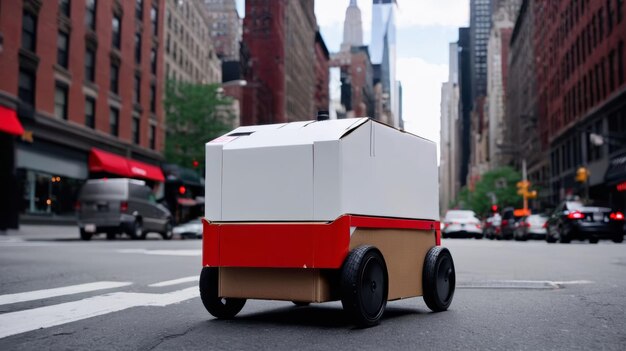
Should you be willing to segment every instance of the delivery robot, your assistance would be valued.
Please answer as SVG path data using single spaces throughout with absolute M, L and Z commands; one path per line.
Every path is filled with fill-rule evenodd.
M 203 304 L 210 314 L 221 319 L 232 318 L 242 309 L 247 299 L 266 299 L 291 301 L 298 306 L 339 300 L 352 321 L 359 326 L 371 326 L 378 323 L 385 310 L 387 301 L 423 296 L 426 305 L 435 312 L 447 310 L 455 292 L 455 267 L 449 250 L 440 246 L 440 229 L 438 219 L 438 175 L 435 143 L 366 118 L 336 120 L 296 122 L 282 124 L 241 127 L 206 144 L 206 217 L 203 222 L 202 269 L 200 280 L 200 293 Z

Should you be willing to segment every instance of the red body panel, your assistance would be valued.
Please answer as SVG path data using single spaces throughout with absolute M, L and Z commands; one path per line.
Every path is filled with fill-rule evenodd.
M 349 251 L 351 227 L 436 230 L 437 242 L 440 246 L 440 237 L 439 222 L 426 220 L 413 220 L 345 215 L 329 223 L 285 222 L 287 223 L 213 223 L 203 220 L 203 266 L 224 267 L 307 268 L 326 268 L 335 269 L 340 267 Z

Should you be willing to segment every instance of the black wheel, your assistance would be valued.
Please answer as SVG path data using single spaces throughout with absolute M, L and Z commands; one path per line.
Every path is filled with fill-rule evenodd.
M 385 310 L 388 294 L 388 276 L 386 264 L 382 255 L 379 250 L 372 246 L 361 246 L 354 249 L 350 252 L 345 260 L 341 269 L 340 293 L 342 305 L 344 309 L 355 324 L 364 327 L 376 325 L 379 321 Z
M 437 246 L 430 249 L 426 256 L 423 271 L 423 297 L 426 304 L 433 312 L 438 312 L 447 310 L 451 303 L 454 295 L 456 281 L 454 263 L 451 255 L 448 249 L 440 246 Z
M 614 237 L 612 240 L 614 243 L 622 243 L 624 240 L 624 235 L 620 234 L 620 235 Z
M 302 307 L 309 306 L 310 304 L 310 302 L 300 301 L 292 301 L 292 302 L 295 306 Z
M 143 228 L 142 222 L 140 218 L 136 218 L 132 225 L 131 226 L 128 232 L 128 234 L 132 240 L 134 240 L 145 239 L 146 233 L 144 233 Z
M 107 232 L 106 235 L 106 239 L 109 240 L 115 240 L 117 235 L 115 232 Z
M 167 223 L 164 232 L 160 234 L 164 240 L 171 240 L 173 237 L 173 226 L 171 221 L 168 221 Z
M 478 240 L 483 239 L 484 236 L 481 234 L 479 234 L 475 236 L 475 239 L 480 239 Z
M 93 234 L 91 233 L 86 232 L 85 230 L 81 228 L 80 231 L 80 238 L 85 241 L 88 241 L 92 239 Z
M 204 306 L 210 314 L 219 319 L 229 319 L 234 317 L 238 313 L 239 313 L 246 303 L 246 299 L 232 298 L 224 298 L 219 296 L 218 293 L 219 271 L 217 267 L 204 267 L 201 272 L 199 284 L 201 300 Z
M 600 240 L 596 237 L 590 237 L 589 239 L 589 243 L 593 244 L 597 244 L 599 241 Z

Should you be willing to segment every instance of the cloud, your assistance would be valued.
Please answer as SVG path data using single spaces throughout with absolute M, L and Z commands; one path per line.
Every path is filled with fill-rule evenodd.
M 439 143 L 441 86 L 442 82 L 446 81 L 448 76 L 448 65 L 442 64 L 432 64 L 418 57 L 406 57 L 397 59 L 397 68 L 398 74 L 397 79 L 402 82 L 403 94 L 403 117 L 405 124 L 405 129 L 410 132 L 436 142 Z

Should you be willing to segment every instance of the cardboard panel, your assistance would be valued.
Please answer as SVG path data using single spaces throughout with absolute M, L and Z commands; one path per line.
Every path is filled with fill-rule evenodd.
M 331 300 L 331 288 L 328 277 L 318 269 L 289 269 L 267 268 L 251 268 L 221 267 L 219 272 L 219 296 L 241 298 L 317 302 L 324 302 Z
M 389 279 L 389 287 L 388 300 L 394 300 L 422 295 L 422 273 L 425 256 L 429 249 L 435 246 L 435 230 L 384 229 L 364 228 L 357 228 L 351 238 L 350 249 L 363 245 L 372 245 L 380 250 L 386 262 Z
M 337 213 L 342 213 L 341 188 L 342 181 L 341 166 L 341 150 L 342 143 L 338 140 L 328 141 L 314 142 L 314 220 L 324 221 L 337 215 Z
M 207 143 L 205 149 L 205 162 L 206 166 L 205 175 L 205 199 L 208 199 L 205 203 L 205 217 L 211 221 L 218 221 L 222 220 L 222 167 L 222 149 L 223 145 Z
M 288 147 L 270 147 L 247 149 L 223 150 L 222 201 L 222 221 L 245 220 L 249 221 L 296 220 L 313 220 L 313 145 L 293 145 Z

